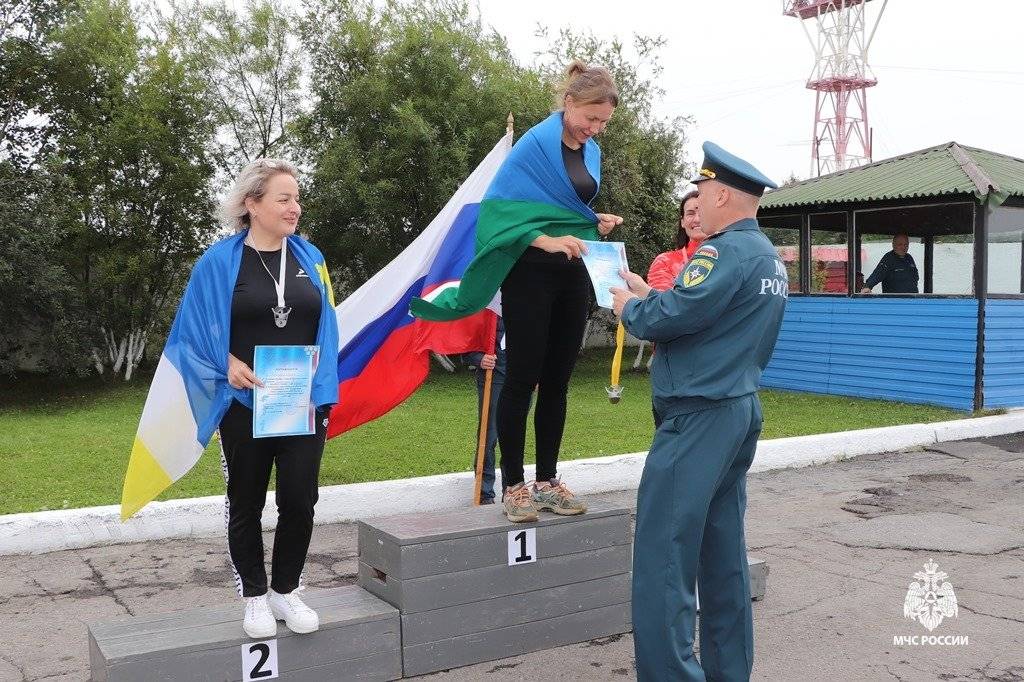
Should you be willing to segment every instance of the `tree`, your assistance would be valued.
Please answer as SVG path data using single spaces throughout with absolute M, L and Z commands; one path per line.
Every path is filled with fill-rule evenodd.
M 26 369 L 57 374 L 85 374 L 87 366 L 83 359 L 89 350 L 87 325 L 78 294 L 63 265 L 56 257 L 63 249 L 60 225 L 66 218 L 65 199 L 68 187 L 62 176 L 46 168 L 20 169 L 8 161 L 0 161 L 0 256 L 0 289 L 4 294 L 0 299 L 0 374 L 7 375 Z
M 577 57 L 610 67 L 623 99 L 600 143 L 604 152 L 603 179 L 597 209 L 622 214 L 627 222 L 617 237 L 629 242 L 631 263 L 640 270 L 672 243 L 677 218 L 676 195 L 683 172 L 684 119 L 660 120 L 651 111 L 660 91 L 653 83 L 660 71 L 656 54 L 664 44 L 660 39 L 638 37 L 635 42 L 640 64 L 629 61 L 620 45 L 563 31 L 536 68 L 517 64 L 502 36 L 485 30 L 463 1 L 435 0 L 413 7 L 390 3 L 381 7 L 359 0 L 338 3 L 311 4 L 303 27 L 303 44 L 309 47 L 313 105 L 296 127 L 312 173 L 307 194 L 305 224 L 338 271 L 334 280 L 343 291 L 351 291 L 377 271 L 418 235 L 502 134 L 506 110 L 514 112 L 519 133 L 541 120 L 551 112 L 553 89 L 567 63 Z
M 208 189 L 213 172 L 206 150 L 214 133 L 201 75 L 176 57 L 173 42 L 139 37 L 134 16 L 125 0 L 87 0 L 61 30 L 54 62 L 56 100 L 51 118 L 62 171 L 72 187 L 68 201 L 75 214 L 65 227 L 67 237 L 62 248 L 63 261 L 93 320 L 92 331 L 97 344 L 92 353 L 96 369 L 102 373 L 107 368 L 129 380 L 149 341 L 182 291 L 191 264 L 216 231 Z
M 297 33 L 298 19 L 296 14 L 272 0 L 249 0 L 243 13 L 222 0 L 216 4 L 186 2 L 178 5 L 165 30 L 179 38 L 187 57 L 198 71 L 205 74 L 206 92 L 219 133 L 211 144 L 211 155 L 225 178 L 230 178 L 244 165 L 252 160 L 281 154 L 288 147 L 291 125 L 300 108 L 300 84 L 303 63 Z
M 48 54 L 53 48 L 51 35 L 56 26 L 60 25 L 70 4 L 70 0 L 7 0 L 0 4 L 0 158 L 19 168 L 30 166 L 40 157 L 39 153 L 45 142 L 48 83 Z
M 430 1 L 413 7 L 389 3 L 380 8 L 365 0 L 313 4 L 303 24 L 303 44 L 309 49 L 313 104 L 297 125 L 298 136 L 311 172 L 306 193 L 304 225 L 333 266 L 332 278 L 341 292 L 350 292 L 385 265 L 421 232 L 472 170 L 503 135 L 508 112 L 515 112 L 517 130 L 524 131 L 550 113 L 550 94 L 538 74 L 516 64 L 501 36 L 485 30 L 463 2 Z
M 71 3 L 64 0 L 11 0 L 0 5 L 0 226 L 0 289 L 6 293 L 0 298 L 0 374 L 10 375 L 25 369 L 61 374 L 86 372 L 87 366 L 82 360 L 88 348 L 86 326 L 78 295 L 59 256 L 64 246 L 62 227 L 68 214 L 66 199 L 69 188 L 65 178 L 48 162 L 51 101 L 51 55 L 55 47 L 54 32 L 64 21 Z
M 780 190 L 782 188 L 793 186 L 804 181 L 795 172 L 791 171 L 790 175 L 786 179 L 780 186 Z

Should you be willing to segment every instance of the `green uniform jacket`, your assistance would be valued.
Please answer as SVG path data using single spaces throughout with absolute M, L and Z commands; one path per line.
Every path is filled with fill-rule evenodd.
M 626 329 L 635 337 L 658 343 L 650 373 L 655 407 L 665 419 L 706 407 L 709 402 L 744 396 L 757 391 L 761 375 L 772 354 L 782 322 L 788 291 L 788 279 L 785 267 L 776 250 L 754 219 L 743 219 L 705 240 L 669 291 L 652 291 L 646 298 L 629 300 L 624 307 L 622 319 Z

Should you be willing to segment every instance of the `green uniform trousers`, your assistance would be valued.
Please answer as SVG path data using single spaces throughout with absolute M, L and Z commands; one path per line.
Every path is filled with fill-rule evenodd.
M 744 532 L 746 497 L 746 473 L 752 462 L 762 425 L 762 412 L 756 392 L 737 398 L 709 402 L 707 406 L 665 420 L 657 431 L 644 468 L 638 494 L 633 567 L 632 610 L 638 679 L 642 682 L 729 681 L 749 680 L 753 662 L 753 633 L 750 589 Z M 700 663 L 693 650 L 696 615 L 695 585 L 700 586 Z

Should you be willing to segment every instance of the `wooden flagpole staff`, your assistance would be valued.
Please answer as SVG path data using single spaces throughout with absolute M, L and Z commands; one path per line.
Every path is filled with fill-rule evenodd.
M 476 459 L 473 504 L 478 507 L 480 503 L 485 452 L 489 429 L 490 411 L 490 400 L 492 387 L 493 369 L 486 369 L 485 374 L 485 379 L 480 411 L 480 422 L 478 430 L 478 443 Z M 494 355 L 496 347 L 496 323 L 489 333 L 489 340 L 487 354 Z
M 490 417 L 490 401 L 492 386 L 493 370 L 488 368 L 485 372 L 485 379 L 480 411 L 480 421 L 478 431 L 478 441 L 475 468 L 475 475 L 473 501 L 474 506 L 479 506 L 481 493 L 484 462 Z M 487 355 L 496 355 L 496 341 L 497 323 L 489 332 Z M 509 137 L 509 145 L 511 148 L 512 140 L 511 136 L 514 129 L 514 118 L 511 111 L 507 118 L 507 125 L 506 132 Z

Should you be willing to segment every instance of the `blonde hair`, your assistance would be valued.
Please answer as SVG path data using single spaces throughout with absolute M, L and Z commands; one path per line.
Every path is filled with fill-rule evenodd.
M 261 199 L 264 194 L 269 180 L 280 173 L 288 174 L 297 179 L 297 168 L 286 160 L 265 158 L 251 162 L 243 168 L 237 177 L 231 191 L 221 204 L 219 212 L 222 223 L 237 233 L 250 226 L 250 216 L 245 204 L 247 198 Z
M 576 104 L 581 105 L 608 103 L 614 107 L 618 106 L 619 100 L 618 92 L 611 74 L 607 68 L 598 66 L 591 67 L 581 60 L 576 59 L 567 68 L 563 82 L 556 93 L 556 109 L 564 109 L 565 96 L 571 96 Z

